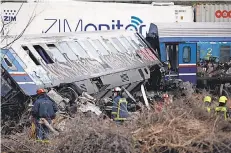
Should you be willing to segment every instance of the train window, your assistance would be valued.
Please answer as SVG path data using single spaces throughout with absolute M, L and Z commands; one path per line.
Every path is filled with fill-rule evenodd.
M 33 45 L 34 48 L 46 63 L 46 64 L 50 64 L 54 63 L 54 62 L 43 48 L 39 45 Z
M 112 40 L 118 47 L 122 52 L 127 52 L 126 48 L 124 47 L 116 37 L 113 37 Z
M 136 34 L 135 35 L 136 37 L 139 42 L 139 46 L 142 47 L 147 47 L 147 46 L 141 38 Z
M 37 59 L 32 53 L 27 46 L 22 46 L 23 49 L 27 52 L 29 56 L 33 61 L 36 65 L 41 65 L 39 61 Z
M 136 47 L 136 50 L 140 50 L 140 46 L 130 37 L 127 37 L 131 40 L 132 44 Z
M 99 40 L 92 40 L 94 43 L 98 48 L 102 54 L 103 55 L 108 55 L 109 54 L 107 50 Z
M 230 61 L 231 47 L 229 46 L 221 46 L 220 49 L 220 62 L 229 62 Z
M 72 49 L 73 48 L 70 48 L 66 42 L 61 42 L 57 44 L 59 44 L 59 46 L 56 46 L 61 48 L 60 52 L 67 55 L 67 57 L 71 60 L 77 60 L 77 56 L 76 55 Z
M 92 45 L 88 40 L 84 40 L 82 41 L 81 41 L 88 50 L 87 50 L 90 56 L 91 54 L 92 58 L 98 58 L 99 56 L 98 52 Z
M 121 36 L 120 38 L 123 42 L 125 46 L 126 44 L 127 49 L 131 52 L 135 52 L 135 49 L 132 45 L 128 40 L 126 40 L 128 39 L 123 36 Z
M 69 42 L 67 42 L 67 43 L 74 52 L 74 53 L 80 57 L 85 58 L 89 58 L 89 55 L 88 54 L 84 49 L 79 43 L 78 41 L 73 42 L 71 41 Z
M 7 57 L 4 57 L 4 59 L 5 63 L 9 66 L 7 67 L 12 67 L 13 66 L 11 62 L 9 61 Z
M 191 60 L 191 48 L 189 46 L 185 46 L 183 49 L 183 62 L 185 63 L 189 63 Z
M 60 62 L 66 62 L 66 60 L 63 55 L 57 47 L 53 44 L 47 44 L 47 46 L 50 50 L 54 57 L 55 58 Z
M 103 40 L 108 47 L 110 51 L 110 52 L 117 53 L 118 53 L 118 51 L 109 40 L 110 39 L 107 39 L 103 38 Z

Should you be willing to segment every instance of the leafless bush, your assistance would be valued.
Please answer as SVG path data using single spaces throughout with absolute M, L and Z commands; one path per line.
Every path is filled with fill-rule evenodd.
M 166 110 L 159 114 L 150 113 L 148 118 L 146 113 L 140 121 L 144 122 L 139 124 L 144 126 L 140 126 L 139 132 L 135 133 L 134 137 L 142 143 L 141 147 L 143 150 L 143 152 L 191 152 L 231 152 L 231 137 L 230 133 L 231 129 L 231 124 L 228 122 L 218 118 L 213 114 L 209 114 L 203 109 L 201 101 L 196 100 L 196 97 L 188 99 L 180 99 L 176 101 L 170 106 Z
M 6 151 L 20 152 L 20 150 L 31 152 L 65 152 L 85 152 L 90 153 L 95 152 L 99 153 L 110 152 L 131 153 L 152 152 L 175 152 L 179 153 L 188 152 L 231 152 L 231 123 L 218 118 L 212 114 L 208 114 L 204 109 L 201 100 L 202 96 L 197 96 L 193 95 L 190 99 L 184 98 L 180 98 L 172 104 L 167 107 L 160 113 L 155 113 L 152 109 L 151 111 L 145 110 L 138 116 L 138 119 L 129 121 L 122 125 L 117 125 L 109 119 L 104 119 L 93 114 L 87 114 L 78 113 L 74 119 L 66 120 L 65 130 L 58 136 L 51 139 L 50 144 L 45 144 L 37 143 L 33 140 L 29 140 L 25 131 L 23 134 L 15 136 L 10 136 L 2 139 L 2 148 Z

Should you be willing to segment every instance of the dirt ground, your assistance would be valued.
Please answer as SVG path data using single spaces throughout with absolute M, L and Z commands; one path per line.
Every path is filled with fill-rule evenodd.
M 2 140 L 1 144 L 2 152 L 30 152 L 59 153 L 68 153 L 72 152 L 81 153 L 107 153 L 111 152 L 116 153 L 157 153 L 161 152 L 166 153 L 195 153 L 193 152 L 204 153 L 217 152 L 224 153 L 231 152 L 231 122 L 224 119 L 211 113 L 207 113 L 203 106 L 202 100 L 204 95 L 199 94 L 195 94 L 190 97 L 192 98 L 180 97 L 174 100 L 172 104 L 165 106 L 161 113 L 157 113 L 153 109 L 149 111 L 145 109 L 141 112 L 134 113 L 132 119 L 127 121 L 122 125 L 118 125 L 109 119 L 104 119 L 95 115 L 92 113 L 87 114 L 77 113 L 74 119 L 65 119 L 65 127 L 59 136 L 51 136 L 50 143 L 41 143 L 28 139 L 28 129 L 26 128 L 24 132 L 6 136 L 2 135 Z

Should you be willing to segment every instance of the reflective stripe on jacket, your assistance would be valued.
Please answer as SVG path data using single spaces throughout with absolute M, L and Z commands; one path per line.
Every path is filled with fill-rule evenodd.
M 116 96 L 118 97 L 115 97 L 113 101 L 112 114 L 114 120 L 126 120 L 127 116 L 128 118 L 127 102 L 126 98 L 122 98 L 121 96 Z
M 216 115 L 217 114 L 225 115 L 224 116 L 226 121 L 227 117 L 227 108 L 223 106 L 224 107 L 221 106 L 219 106 L 215 108 Z

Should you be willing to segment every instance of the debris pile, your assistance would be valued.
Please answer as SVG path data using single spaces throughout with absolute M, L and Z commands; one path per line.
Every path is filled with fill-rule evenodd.
M 137 131 L 134 132 L 134 137 L 142 144 L 141 147 L 143 152 L 168 152 L 170 151 L 177 152 L 231 152 L 231 134 L 230 136 L 231 128 L 231 122 L 227 122 L 222 119 L 217 118 L 213 114 L 209 114 L 203 109 L 202 96 L 195 97 L 195 94 L 193 98 L 183 100 L 179 99 L 167 108 L 164 112 L 157 114 L 152 113 L 146 114 L 142 114 L 140 126 Z
M 86 153 L 97 152 L 133 153 L 148 152 L 211 152 L 217 152 L 226 153 L 231 151 L 231 123 L 206 112 L 203 108 L 202 104 L 202 95 L 197 94 L 190 97 L 179 97 L 166 107 L 159 113 L 155 112 L 151 103 L 150 104 L 151 109 L 144 108 L 138 114 L 136 111 L 133 117 L 122 125 L 118 125 L 109 118 L 105 118 L 94 113 L 86 113 L 79 112 L 73 116 L 74 118 L 65 118 L 59 128 L 59 135 L 50 135 L 52 136 L 49 144 L 39 143 L 28 139 L 28 129 L 26 128 L 23 133 L 17 133 L 14 135 L 2 136 L 2 151 L 20 152 L 53 152 L 57 153 L 66 152 L 82 152 Z

